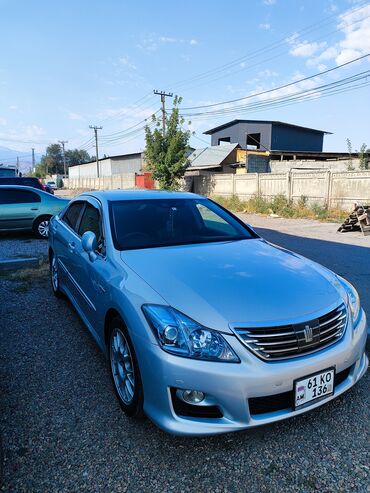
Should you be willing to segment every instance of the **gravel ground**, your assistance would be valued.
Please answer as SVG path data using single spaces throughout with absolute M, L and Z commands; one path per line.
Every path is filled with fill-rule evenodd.
M 14 233 L 10 234 L 0 233 L 0 260 L 21 258 L 37 257 L 47 255 L 47 241 L 40 239 L 36 239 L 32 233 L 25 233 Z
M 369 373 L 347 394 L 313 412 L 278 424 L 238 433 L 198 439 L 173 437 L 162 432 L 148 421 L 130 421 L 120 410 L 113 393 L 106 361 L 68 302 L 53 298 L 45 270 L 39 274 L 21 281 L 0 278 L 0 401 L 0 424 L 5 452 L 5 479 L 1 491 L 20 492 L 110 491 L 115 492 L 209 491 L 216 492 L 298 492 L 369 491 L 369 465 L 370 461 L 369 432 Z M 269 229 L 278 222 L 268 218 L 249 218 L 249 222 L 261 227 L 265 237 L 316 259 L 315 254 L 328 262 L 345 261 L 349 254 L 347 243 L 342 257 L 338 257 L 340 249 L 333 240 L 313 243 L 306 229 L 300 238 L 297 231 L 300 222 L 288 234 L 284 229 L 293 227 L 289 221 L 279 226 L 279 233 Z M 362 287 L 369 293 L 369 274 Z M 0 239 L 0 259 L 3 255 L 3 243 Z M 344 265 L 358 265 L 351 260 Z

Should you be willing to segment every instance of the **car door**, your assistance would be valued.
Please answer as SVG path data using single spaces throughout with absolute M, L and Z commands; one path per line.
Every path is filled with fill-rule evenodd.
M 87 253 L 81 247 L 78 253 L 78 266 L 76 266 L 76 274 L 78 278 L 80 286 L 80 305 L 94 331 L 98 332 L 101 320 L 105 314 L 105 309 L 109 295 L 107 282 L 108 276 L 108 268 L 105 249 L 105 236 L 103 222 L 102 211 L 99 202 L 95 199 L 89 198 L 86 203 L 79 226 L 78 234 L 81 238 L 86 231 L 90 231 L 94 233 L 97 239 L 96 258 L 92 261 Z M 98 334 L 100 338 L 102 334 Z
M 76 275 L 77 253 L 79 250 L 80 237 L 78 235 L 78 228 L 85 205 L 84 201 L 78 200 L 70 203 L 63 213 L 59 216 L 59 221 L 53 223 L 54 247 L 57 259 L 61 281 L 64 286 L 68 289 L 70 295 L 71 295 L 77 303 L 79 298 L 78 287 L 78 280 Z
M 41 198 L 38 193 L 27 189 L 10 188 L 1 187 L 0 192 L 0 228 L 5 230 L 20 229 L 32 229 L 33 221 L 37 217 L 41 204 Z

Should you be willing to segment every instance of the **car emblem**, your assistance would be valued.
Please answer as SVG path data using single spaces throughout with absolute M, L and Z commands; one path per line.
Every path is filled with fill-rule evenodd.
M 313 329 L 309 325 L 305 325 L 304 330 L 304 332 L 305 342 L 308 343 L 313 341 Z

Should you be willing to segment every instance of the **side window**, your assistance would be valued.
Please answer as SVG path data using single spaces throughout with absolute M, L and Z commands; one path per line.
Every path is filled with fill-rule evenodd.
M 98 209 L 91 205 L 92 204 L 87 203 L 79 226 L 78 234 L 81 236 L 87 231 L 91 231 L 96 235 L 98 247 L 98 251 L 101 251 L 102 247 L 102 241 L 101 218 L 100 213 Z
M 215 233 L 231 235 L 235 234 L 235 228 L 227 222 L 221 217 L 207 207 L 201 204 L 197 204 L 197 208 L 203 221 L 205 227 L 209 230 Z
M 70 227 L 75 231 L 77 232 L 77 225 L 80 214 L 84 204 L 83 202 L 74 202 L 68 207 L 63 215 L 63 216 L 62 220 Z
M 26 190 L 7 189 L 0 191 L 0 204 L 13 204 L 30 203 L 34 203 L 41 202 L 40 196 L 36 193 Z

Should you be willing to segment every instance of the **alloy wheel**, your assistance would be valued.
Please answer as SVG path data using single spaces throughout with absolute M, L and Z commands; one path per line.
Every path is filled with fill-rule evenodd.
M 42 237 L 46 238 L 48 237 L 49 227 L 49 222 L 48 220 L 44 220 L 40 222 L 37 228 L 38 232 Z
M 119 396 L 123 402 L 127 405 L 131 403 L 134 397 L 135 387 L 135 378 L 133 361 L 130 349 L 126 337 L 120 329 L 114 328 L 111 337 L 110 358 L 111 368 L 114 382 Z
M 51 270 L 51 278 L 53 289 L 56 293 L 58 291 L 59 287 L 58 267 L 57 260 L 55 256 L 54 255 L 52 259 Z

